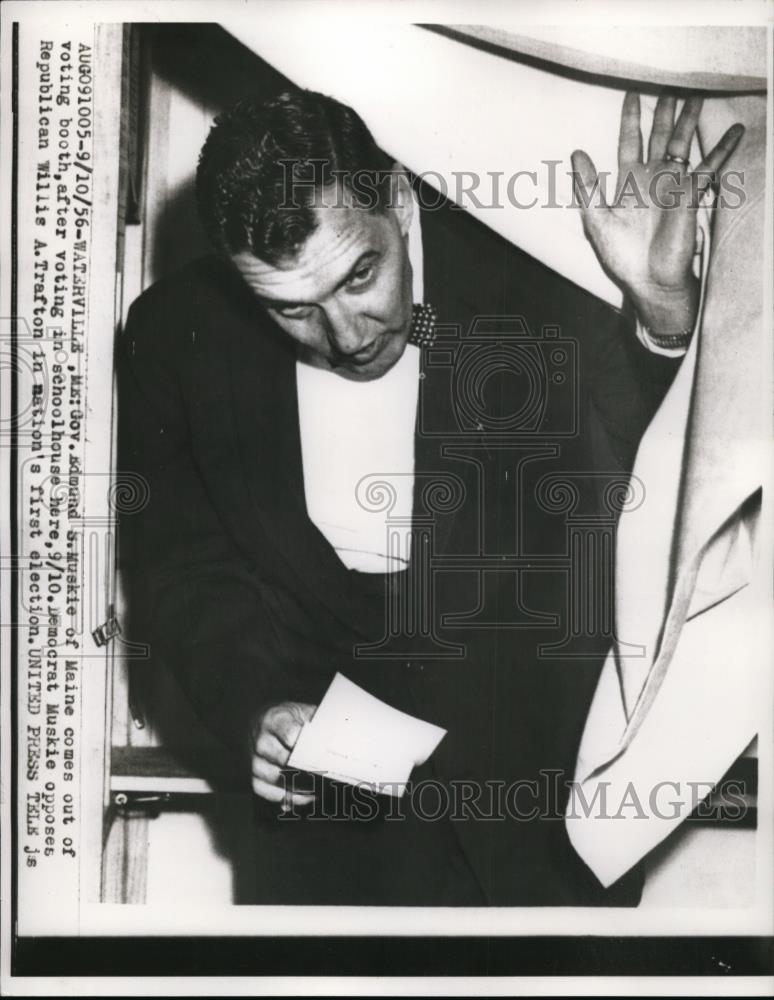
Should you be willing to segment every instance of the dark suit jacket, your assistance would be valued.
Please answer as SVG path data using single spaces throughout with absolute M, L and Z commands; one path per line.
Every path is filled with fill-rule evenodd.
M 264 314 L 234 271 L 214 257 L 197 261 L 147 290 L 132 307 L 119 347 L 120 470 L 141 474 L 149 483 L 149 502 L 143 510 L 123 518 L 121 548 L 134 632 L 173 671 L 206 724 L 245 761 L 249 719 L 262 706 L 291 699 L 317 703 L 337 669 L 391 704 L 444 726 L 449 732 L 424 773 L 444 782 L 536 781 L 541 770 L 569 774 L 599 665 L 597 653 L 578 635 L 575 660 L 538 656 L 538 646 L 559 639 L 569 628 L 566 518 L 537 500 L 539 479 L 551 473 L 574 474 L 586 509 L 599 512 L 602 479 L 582 475 L 591 470 L 610 474 L 630 469 L 637 442 L 671 374 L 671 366 L 643 352 L 617 314 L 447 205 L 423 216 L 426 299 L 435 305 L 444 328 L 435 347 L 423 349 L 416 455 L 414 567 L 398 579 L 348 571 L 305 513 L 293 344 Z M 596 888 L 563 839 L 563 792 L 542 805 L 554 822 L 452 822 L 468 871 L 486 903 L 596 902 Z M 404 579 L 421 568 L 432 583 L 424 608 L 426 629 L 386 610 L 402 607 Z M 497 568 L 502 557 L 522 558 L 519 571 Z

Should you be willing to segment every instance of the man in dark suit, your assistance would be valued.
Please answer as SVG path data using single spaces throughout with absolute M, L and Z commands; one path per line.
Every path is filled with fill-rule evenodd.
M 122 524 L 122 548 L 128 552 L 127 586 L 135 632 L 174 673 L 205 723 L 231 748 L 256 796 L 257 902 L 446 905 L 558 905 L 637 902 L 636 875 L 604 893 L 572 851 L 564 833 L 562 779 L 569 772 L 599 663 L 593 628 L 572 632 L 564 518 L 546 498 L 552 475 L 573 479 L 584 514 L 598 517 L 608 480 L 630 468 L 636 444 L 671 374 L 671 363 L 653 358 L 621 329 L 620 317 L 436 198 L 431 211 L 427 192 L 379 150 L 355 112 L 321 95 L 303 92 L 237 108 L 216 123 L 200 158 L 197 189 L 204 225 L 219 255 L 198 261 L 148 290 L 133 306 L 119 348 L 120 470 L 140 473 L 149 483 L 149 504 Z M 303 723 L 309 720 L 337 670 L 396 708 L 442 726 L 448 733 L 429 761 L 412 776 L 425 801 L 371 796 L 336 787 L 335 816 L 315 817 L 320 800 L 288 786 L 282 770 Z M 355 525 L 351 547 L 342 540 L 347 514 L 332 525 L 325 478 L 342 493 L 373 475 L 376 482 L 398 471 L 409 487 L 397 552 L 381 550 Z M 438 316 L 416 306 L 409 243 L 420 202 L 424 292 Z M 346 395 L 346 412 L 373 436 L 373 466 L 364 466 L 351 426 L 336 427 L 333 412 Z M 352 480 L 333 483 L 350 461 Z M 395 457 L 396 469 L 380 467 L 381 455 Z

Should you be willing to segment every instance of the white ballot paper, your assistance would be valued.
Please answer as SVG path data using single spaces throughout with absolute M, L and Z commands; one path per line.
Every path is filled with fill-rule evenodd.
M 400 797 L 404 794 L 407 781 L 414 766 L 424 763 L 434 751 L 446 733 L 442 728 L 399 711 L 364 690 L 337 672 L 318 707 L 312 720 L 304 725 L 287 764 L 291 768 L 324 775 L 333 780 L 365 787 L 374 792 Z

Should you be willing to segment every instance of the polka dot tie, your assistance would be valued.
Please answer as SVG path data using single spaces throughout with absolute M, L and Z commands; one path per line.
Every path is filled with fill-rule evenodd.
M 436 332 L 437 313 L 431 305 L 423 303 L 415 303 L 413 307 L 411 329 L 408 342 L 418 347 L 429 346 L 435 341 Z

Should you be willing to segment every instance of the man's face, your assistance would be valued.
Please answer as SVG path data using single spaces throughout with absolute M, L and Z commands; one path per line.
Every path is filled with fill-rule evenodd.
M 317 227 L 293 258 L 271 266 L 245 250 L 231 258 L 241 275 L 275 322 L 301 346 L 301 359 L 352 380 L 365 381 L 383 376 L 401 357 L 409 337 L 412 311 L 412 273 L 407 250 L 407 237 L 411 214 L 411 192 L 407 190 L 408 203 L 399 199 L 383 213 L 368 211 L 337 199 L 335 191 L 323 192 L 325 205 L 314 209 Z

